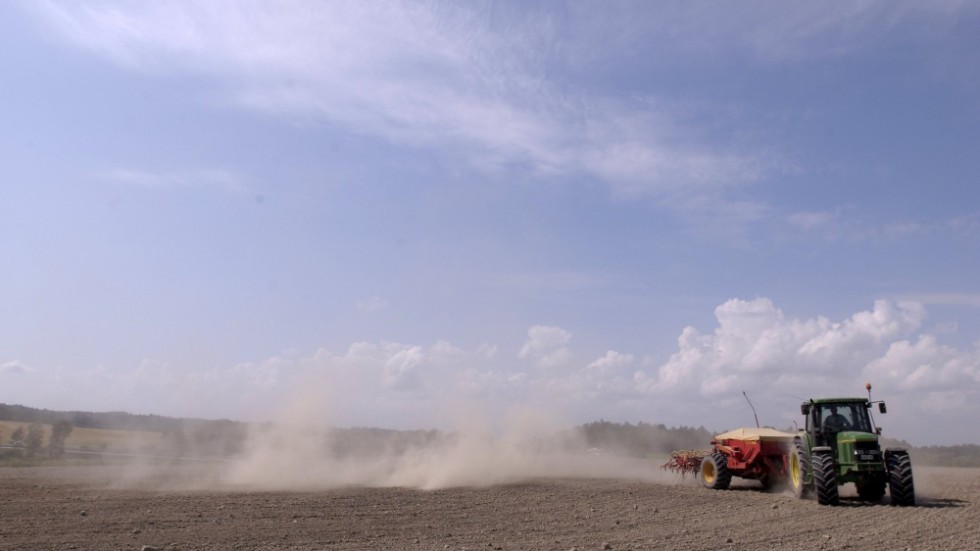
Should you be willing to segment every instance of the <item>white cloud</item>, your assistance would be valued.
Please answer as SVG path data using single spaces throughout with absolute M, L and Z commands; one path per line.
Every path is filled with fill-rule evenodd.
M 647 380 L 646 384 L 660 389 L 681 388 L 695 389 L 707 396 L 736 392 L 746 388 L 773 386 L 780 388 L 798 385 L 801 378 L 817 384 L 837 378 L 850 378 L 868 363 L 880 355 L 894 338 L 909 334 L 920 327 L 925 313 L 920 305 L 913 303 L 894 304 L 883 300 L 876 301 L 873 310 L 860 312 L 841 322 L 833 322 L 823 317 L 807 320 L 787 320 L 768 298 L 758 298 L 750 301 L 733 299 L 719 306 L 715 311 L 718 327 L 711 335 L 703 335 L 692 327 L 685 328 L 678 341 L 679 350 L 659 369 L 659 378 Z
M 919 303 L 877 300 L 871 310 L 859 312 L 837 323 L 826 318 L 788 319 L 769 299 L 759 298 L 749 301 L 733 299 L 716 308 L 717 328 L 707 335 L 692 327 L 684 328 L 678 341 L 678 350 L 656 372 L 640 371 L 635 374 L 633 391 L 662 402 L 664 412 L 688 404 L 711 404 L 711 410 L 737 416 L 744 405 L 739 398 L 742 390 L 765 397 L 761 408 L 773 413 L 784 412 L 778 423 L 788 423 L 795 418 L 794 402 L 810 397 L 859 394 L 864 382 L 873 382 L 878 397 L 886 397 L 893 406 L 886 422 L 897 428 L 893 435 L 931 443 L 946 441 L 955 434 L 957 442 L 976 441 L 980 436 L 975 426 L 957 421 L 980 416 L 980 344 L 973 350 L 961 350 L 941 344 L 935 336 L 921 331 L 926 312 Z M 716 423 L 730 423 L 720 417 Z
M 602 371 L 607 371 L 631 365 L 635 357 L 631 354 L 624 354 L 610 349 L 605 355 L 599 358 L 587 366 L 587 368 Z
M 539 367 L 532 370 L 496 353 L 497 345 L 482 344 L 470 350 L 442 340 L 430 345 L 358 341 L 339 354 L 322 349 L 308 355 L 289 353 L 253 362 L 197 370 L 159 360 L 144 360 L 131 371 L 106 369 L 37 371 L 49 396 L 84 409 L 103 408 L 170 414 L 263 419 L 281 404 L 315 404 L 324 424 L 449 429 L 458 417 L 479 410 L 491 416 L 515 406 L 529 405 L 580 422 L 603 418 L 727 428 L 752 423 L 740 391 L 749 391 L 764 423 L 786 426 L 798 417 L 797 402 L 811 396 L 853 395 L 861 392 L 865 382 L 873 382 L 876 396 L 888 399 L 891 407 L 887 420 L 895 435 L 926 443 L 948 438 L 934 427 L 941 422 L 962 441 L 976 441 L 980 435 L 971 420 L 980 415 L 980 343 L 970 351 L 953 348 L 922 329 L 926 313 L 919 304 L 878 300 L 870 308 L 836 322 L 821 316 L 805 319 L 789 317 L 766 297 L 748 300 L 732 299 L 715 308 L 716 326 L 707 332 L 689 326 L 681 331 L 676 350 L 664 363 L 636 365 L 635 354 L 610 349 L 588 362 L 577 363 L 568 348 L 573 334 L 559 327 L 534 325 L 518 355 Z M 35 371 L 16 360 L 0 364 L 1 374 Z
M 573 356 L 566 346 L 571 340 L 571 333 L 559 327 L 535 325 L 528 330 L 528 338 L 519 353 L 520 358 L 532 359 L 538 367 L 545 368 L 557 367 L 568 364 Z
M 493 359 L 497 355 L 499 348 L 498 346 L 487 343 L 482 343 L 478 348 L 476 352 L 477 356 L 484 357 L 488 359 Z
M 972 389 L 977 392 L 980 382 L 980 351 L 960 351 L 947 346 L 940 345 L 935 337 L 930 335 L 921 335 L 913 342 L 906 340 L 898 341 L 891 344 L 884 356 L 869 363 L 864 370 L 865 377 L 881 382 L 881 387 L 887 390 L 913 392 L 942 392 L 956 394 L 957 390 Z
M 382 380 L 385 386 L 405 390 L 413 390 L 419 388 L 421 382 L 416 369 L 425 359 L 421 347 L 416 346 L 398 351 L 385 361 Z
M 0 374 L 17 374 L 34 373 L 35 369 L 18 360 L 11 360 L 0 364 Z
M 820 334 L 812 336 L 799 350 L 800 355 L 829 360 L 844 360 L 863 357 L 870 346 L 878 345 L 900 335 L 906 334 L 920 327 L 925 317 L 925 310 L 918 303 L 900 303 L 896 304 L 883 300 L 876 300 L 872 311 L 865 311 L 854 314 L 851 318 L 841 323 L 824 327 Z
M 786 396 L 852 394 L 870 380 L 880 394 L 933 411 L 972 412 L 971 397 L 980 392 L 980 350 L 963 351 L 940 344 L 934 336 L 919 333 L 926 312 L 917 304 L 876 301 L 873 308 L 837 322 L 821 317 L 806 319 L 789 318 L 767 298 L 748 300 L 732 299 L 716 307 L 717 327 L 709 334 L 685 327 L 678 340 L 678 349 L 664 364 L 632 372 L 635 355 L 610 349 L 588 364 L 576 365 L 568 349 L 572 334 L 558 326 L 531 326 L 519 355 L 541 368 L 563 366 L 563 370 L 541 370 L 528 374 L 495 355 L 495 345 L 484 344 L 471 351 L 441 340 L 429 346 L 394 343 L 355 342 L 342 355 L 320 350 L 306 358 L 273 357 L 262 362 L 202 373 L 190 378 L 169 376 L 169 365 L 145 361 L 137 380 L 185 394 L 191 386 L 221 384 L 223 396 L 229 391 L 285 396 L 294 388 L 301 388 L 332 406 L 332 419 L 357 424 L 396 425 L 409 419 L 421 426 L 441 426 L 439 419 L 456 400 L 504 407 L 523 403 L 531 396 L 538 407 L 557 411 L 594 412 L 595 417 L 618 415 L 655 421 L 676 410 L 696 411 L 698 403 L 713 403 L 712 411 L 721 413 L 742 407 L 740 390 L 764 394 L 766 404 L 786 404 Z M 712 412 L 697 412 L 686 422 L 724 427 L 728 421 Z

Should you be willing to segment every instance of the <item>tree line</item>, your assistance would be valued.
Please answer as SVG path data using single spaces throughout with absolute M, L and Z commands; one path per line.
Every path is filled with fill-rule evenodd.
M 183 419 L 154 415 L 136 414 L 121 412 L 57 411 L 34 408 L 22 405 L 0 404 L 0 420 L 28 423 L 35 422 L 52 425 L 60 421 L 68 421 L 73 427 L 88 428 L 126 430 L 136 430 L 156 432 L 165 432 L 173 429 L 180 425 Z
M 160 441 L 154 447 L 143 451 L 178 457 L 228 457 L 243 453 L 251 430 L 260 429 L 268 434 L 275 434 L 277 428 L 270 424 L 250 424 L 238 421 L 177 418 L 116 412 L 101 413 L 73 411 L 61 412 L 16 405 L 0 404 L 0 420 L 25 423 L 4 440 L 4 444 L 20 442 L 26 453 L 36 456 L 43 451 L 43 424 L 52 425 L 46 450 L 49 457 L 59 457 L 65 452 L 65 441 L 74 427 L 143 431 L 160 433 Z M 635 457 L 647 457 L 679 450 L 707 449 L 715 433 L 703 427 L 668 427 L 663 424 L 618 422 L 600 420 L 575 427 L 572 432 L 586 448 L 598 448 L 604 452 Z M 325 452 L 338 456 L 353 456 L 427 446 L 454 438 L 455 434 L 434 430 L 394 430 L 375 428 L 332 428 L 322 430 Z M 916 464 L 941 466 L 980 467 L 980 445 L 914 447 L 904 441 L 882 438 L 882 447 L 903 447 L 909 450 Z

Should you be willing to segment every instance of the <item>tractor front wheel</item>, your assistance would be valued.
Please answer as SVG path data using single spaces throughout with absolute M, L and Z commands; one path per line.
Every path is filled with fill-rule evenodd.
M 829 453 L 819 453 L 814 455 L 813 460 L 813 467 L 814 483 L 816 491 L 818 503 L 821 505 L 839 505 L 839 495 L 836 469 L 833 458 Z
M 703 458 L 701 463 L 701 467 L 700 471 L 702 483 L 706 488 L 723 490 L 728 488 L 731 481 L 732 475 L 727 466 L 727 460 L 725 455 L 719 452 L 715 452 Z
M 886 465 L 888 472 L 888 482 L 891 499 L 891 505 L 898 506 L 913 506 L 915 502 L 914 488 L 911 463 L 908 453 L 903 450 L 888 450 L 885 455 Z

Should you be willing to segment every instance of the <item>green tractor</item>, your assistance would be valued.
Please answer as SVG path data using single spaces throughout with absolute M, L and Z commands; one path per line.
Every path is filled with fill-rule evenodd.
M 798 498 L 814 492 L 820 505 L 838 505 L 840 501 L 838 486 L 853 482 L 861 499 L 877 503 L 883 498 L 887 485 L 892 505 L 911 506 L 915 504 L 913 478 L 910 458 L 906 449 L 892 448 L 882 451 L 879 442 L 880 428 L 875 427 L 870 411 L 874 403 L 878 404 L 879 413 L 885 414 L 887 410 L 884 402 L 871 402 L 869 384 L 869 398 L 835 398 L 811 399 L 800 406 L 807 422 L 794 439 L 793 446 L 789 451 L 789 483 Z

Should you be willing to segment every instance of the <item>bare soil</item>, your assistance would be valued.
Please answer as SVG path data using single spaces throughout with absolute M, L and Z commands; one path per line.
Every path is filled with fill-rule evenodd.
M 706 490 L 693 480 L 670 483 L 609 479 L 539 479 L 507 485 L 430 490 L 354 487 L 303 492 L 258 491 L 210 485 L 199 469 L 182 467 L 136 478 L 122 477 L 120 467 L 0 468 L 0 549 L 142 549 L 147 546 L 161 550 L 228 549 L 288 549 L 527 550 L 724 549 L 872 550 L 877 549 L 980 549 L 980 469 L 916 468 L 917 508 L 871 505 L 846 497 L 841 507 L 822 507 L 812 500 L 797 500 L 786 494 L 765 493 L 750 481 L 726 491 Z

